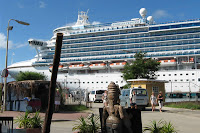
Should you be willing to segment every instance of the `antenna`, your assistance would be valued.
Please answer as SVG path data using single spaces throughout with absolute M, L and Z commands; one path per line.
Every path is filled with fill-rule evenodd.
M 13 64 L 13 57 L 15 54 L 13 51 L 12 55 L 11 64 Z
M 88 8 L 86 15 L 88 14 L 89 10 Z

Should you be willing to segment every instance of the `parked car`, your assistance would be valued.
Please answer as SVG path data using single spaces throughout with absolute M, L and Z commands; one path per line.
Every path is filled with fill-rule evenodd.
M 105 90 L 94 90 L 96 91 L 91 91 L 89 94 L 89 101 L 94 101 L 92 102 L 100 101 L 98 102 L 102 101 L 102 96 Z
M 136 93 L 136 103 L 138 107 L 138 108 L 142 109 L 146 109 L 144 108 L 147 107 L 149 103 L 149 99 L 148 94 L 146 89 L 142 88 L 131 88 L 129 89 L 125 89 L 121 90 L 120 100 L 120 104 L 121 106 L 126 108 L 130 107 L 130 96 L 132 93 L 132 91 L 135 91 Z

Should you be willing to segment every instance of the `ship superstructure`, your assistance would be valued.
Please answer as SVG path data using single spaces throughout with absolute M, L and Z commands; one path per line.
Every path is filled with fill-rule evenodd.
M 157 79 L 170 81 L 166 85 L 166 91 L 179 91 L 186 92 L 190 91 L 195 92 L 199 91 L 200 85 L 200 19 L 175 22 L 171 22 L 158 24 L 155 23 L 152 16 L 146 17 L 146 9 L 142 8 L 140 11 L 141 18 L 134 18 L 128 21 L 100 24 L 93 25 L 89 23 L 87 12 L 79 12 L 77 23 L 72 26 L 59 27 L 53 31 L 53 36 L 48 42 L 30 39 L 29 44 L 36 48 L 37 54 L 35 58 L 26 62 L 20 62 L 9 66 L 10 74 L 14 77 L 20 71 L 33 71 L 42 72 L 50 78 L 55 49 L 56 37 L 56 33 L 63 33 L 63 43 L 59 69 L 58 80 L 66 87 L 72 89 L 79 88 L 91 90 L 100 89 L 106 89 L 111 80 L 121 87 L 126 84 L 122 77 L 123 66 L 128 62 L 134 60 L 134 54 L 139 51 L 146 52 L 147 57 L 158 59 L 161 63 L 161 67 L 157 74 Z

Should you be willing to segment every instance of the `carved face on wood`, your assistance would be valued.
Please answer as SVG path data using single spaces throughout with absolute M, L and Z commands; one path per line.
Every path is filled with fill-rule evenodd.
M 118 99 L 119 101 L 119 96 L 120 92 L 119 87 L 113 82 L 111 82 L 108 86 L 108 98 L 109 102 L 113 102 L 113 104 L 117 103 Z

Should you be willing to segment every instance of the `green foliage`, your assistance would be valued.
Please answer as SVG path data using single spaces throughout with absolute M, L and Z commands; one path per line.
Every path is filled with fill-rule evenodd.
M 17 75 L 16 80 L 16 81 L 31 80 L 46 80 L 46 76 L 40 73 L 35 72 L 31 72 L 27 71 L 28 72 L 21 72 Z
M 171 122 L 167 123 L 165 122 L 162 128 L 162 132 L 165 133 L 176 133 L 177 132 Z
M 39 113 L 40 112 L 37 112 L 33 114 L 32 114 L 27 111 L 26 111 L 24 115 L 21 114 L 19 117 L 18 116 L 15 122 L 16 123 L 18 123 L 18 127 L 21 128 L 26 128 L 24 129 L 29 128 L 41 128 L 42 126 L 43 121 L 42 121 L 40 116 Z
M 99 121 L 99 116 L 97 116 L 95 117 L 93 113 L 92 116 L 88 119 L 90 120 L 89 123 L 89 131 L 92 133 L 96 133 L 99 128 L 100 128 Z
M 151 120 L 150 126 L 149 124 L 146 128 L 145 126 L 143 132 L 149 131 L 151 133 L 177 133 L 177 132 L 171 122 L 167 123 L 166 121 L 159 120 L 161 121 L 157 122 L 154 120 L 152 122 Z
M 17 117 L 16 123 L 18 123 L 18 127 L 21 128 L 30 128 L 31 127 L 30 122 L 29 112 L 27 110 L 24 115 L 22 115 L 19 117 Z
M 200 104 L 193 102 L 188 102 L 186 103 L 174 103 L 166 105 L 166 107 L 180 108 L 184 108 L 189 109 L 196 110 L 200 109 Z
M 134 55 L 135 60 L 134 61 L 130 63 L 126 63 L 126 66 L 125 64 L 124 69 L 122 73 L 123 73 L 123 77 L 125 80 L 130 79 L 145 78 L 150 79 L 154 79 L 155 77 L 155 72 L 158 71 L 160 63 L 156 60 L 151 58 L 145 58 L 145 55 L 146 53 L 139 52 Z
M 60 110 L 65 111 L 81 111 L 88 110 L 88 108 L 86 106 L 82 105 L 61 105 Z
M 124 89 L 132 88 L 131 87 L 131 83 L 128 83 L 124 85 L 123 88 Z
M 158 122 L 157 122 L 154 120 L 150 122 L 152 123 L 146 127 L 144 127 L 144 131 L 150 131 L 150 133 L 161 133 L 162 127 L 162 121 L 161 120 Z
M 31 128 L 41 128 L 42 126 L 43 121 L 42 120 L 40 116 L 38 111 L 36 112 L 35 113 L 32 117 L 30 122 Z
M 99 120 L 99 116 L 95 116 L 93 113 L 90 117 L 86 118 L 85 118 L 81 116 L 79 119 L 79 120 L 78 124 L 74 124 L 76 125 L 72 128 L 72 131 L 78 130 L 82 133 L 96 133 L 97 131 L 100 127 Z

